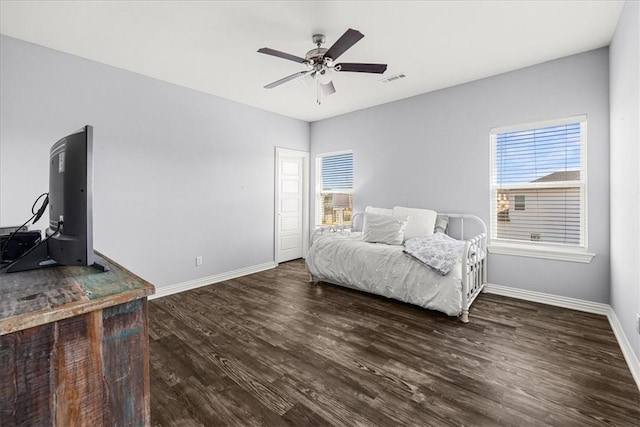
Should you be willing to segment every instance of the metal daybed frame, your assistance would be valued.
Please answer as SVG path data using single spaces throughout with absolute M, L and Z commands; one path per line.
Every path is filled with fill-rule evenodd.
M 454 235 L 465 241 L 465 245 L 461 262 L 461 276 L 462 280 L 461 307 L 460 318 L 463 323 L 468 323 L 469 319 L 469 309 L 479 294 L 483 291 L 487 281 L 487 229 L 483 220 L 476 215 L 457 213 L 438 213 L 438 215 L 458 219 L 458 221 L 454 221 L 457 226 L 453 227 L 454 231 L 460 231 Z M 481 232 L 474 236 L 465 239 L 465 221 L 470 221 L 480 227 Z M 359 212 L 354 214 L 353 221 L 354 221 L 363 214 Z M 310 274 L 310 282 L 317 282 L 318 280 Z M 450 221 L 449 232 L 453 228 Z

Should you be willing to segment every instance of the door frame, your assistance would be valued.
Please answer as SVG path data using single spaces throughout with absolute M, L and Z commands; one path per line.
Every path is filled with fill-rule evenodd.
M 274 208 L 274 262 L 278 266 L 278 254 L 280 249 L 279 228 L 279 223 L 278 219 L 280 202 L 280 187 L 279 183 L 280 179 L 280 155 L 300 157 L 302 161 L 303 168 L 302 173 L 302 257 L 306 258 L 309 247 L 309 161 L 310 153 L 306 151 L 296 150 L 279 147 L 275 147 L 275 180 L 274 185 L 275 189 Z

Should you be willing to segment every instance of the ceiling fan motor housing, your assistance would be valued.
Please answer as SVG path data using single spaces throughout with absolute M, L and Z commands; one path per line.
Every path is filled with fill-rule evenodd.
M 327 48 L 318 48 L 310 50 L 306 53 L 305 58 L 305 59 L 311 63 L 315 63 L 322 62 L 324 55 L 328 50 Z

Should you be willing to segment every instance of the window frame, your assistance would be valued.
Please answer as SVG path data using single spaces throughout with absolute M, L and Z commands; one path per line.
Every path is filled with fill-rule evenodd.
M 563 118 L 491 128 L 489 137 L 490 149 L 490 177 L 489 181 L 490 205 L 490 228 L 489 251 L 493 253 L 568 261 L 588 263 L 596 255 L 587 252 L 588 244 L 588 206 L 587 199 L 588 193 L 587 174 L 587 114 Z M 497 183 L 497 138 L 499 134 L 566 125 L 580 123 L 580 172 L 581 179 L 577 181 L 568 181 L 506 185 Z M 568 183 L 580 189 L 580 209 L 581 217 L 580 240 L 579 244 L 531 241 L 514 239 L 498 238 L 498 205 L 497 200 L 498 192 L 512 188 L 515 192 L 519 189 L 554 188 L 566 188 Z
M 314 223 L 316 228 L 321 227 L 337 227 L 337 225 L 328 225 L 322 223 L 322 216 L 319 215 L 321 206 L 320 197 L 323 192 L 322 185 L 322 159 L 325 157 L 337 156 L 347 154 L 354 154 L 352 149 L 346 149 L 337 151 L 325 152 L 316 154 L 315 169 L 315 203 L 314 212 L 315 219 Z M 328 191 L 328 193 L 339 194 L 349 194 L 352 202 L 352 210 L 353 208 L 353 197 L 354 187 L 352 181 L 352 187 L 347 193 L 343 190 L 339 191 Z M 347 228 L 351 225 L 346 223 L 342 226 Z M 353 172 L 353 163 L 352 165 L 352 174 Z

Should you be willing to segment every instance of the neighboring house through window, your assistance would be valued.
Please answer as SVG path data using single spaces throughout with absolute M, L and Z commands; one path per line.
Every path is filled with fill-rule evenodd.
M 587 217 L 585 198 L 587 182 L 586 177 L 586 139 L 587 119 L 585 115 L 552 121 L 492 129 L 490 134 L 491 144 L 491 243 L 538 245 L 543 247 L 585 249 L 587 245 L 586 225 Z
M 349 151 L 336 152 L 317 155 L 316 166 L 316 226 L 338 226 L 351 224 L 353 208 L 353 153 Z

